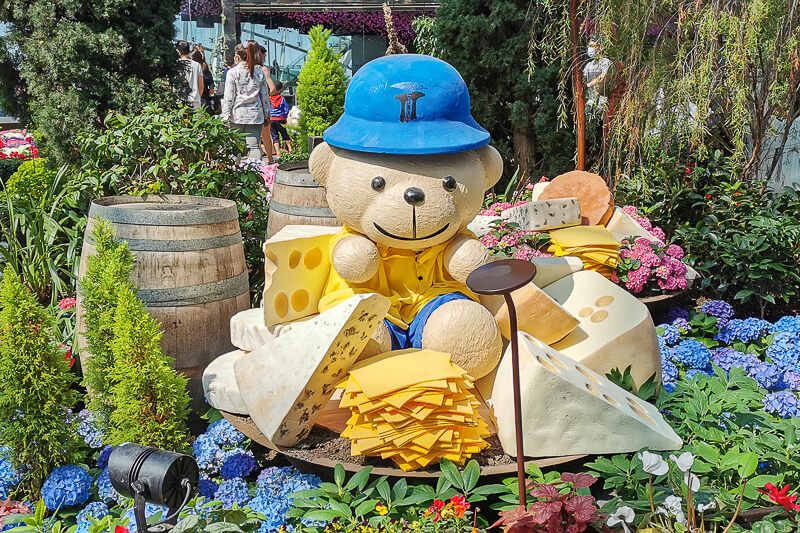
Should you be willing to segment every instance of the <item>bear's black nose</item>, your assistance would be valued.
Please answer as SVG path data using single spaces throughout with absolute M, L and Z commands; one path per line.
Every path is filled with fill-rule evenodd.
M 407 203 L 413 206 L 419 206 L 423 204 L 425 200 L 425 196 L 424 192 L 420 188 L 412 187 L 405 190 L 404 194 L 404 198 Z

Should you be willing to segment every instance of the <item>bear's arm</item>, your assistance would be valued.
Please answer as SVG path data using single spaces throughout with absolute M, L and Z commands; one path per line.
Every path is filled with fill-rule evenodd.
M 454 238 L 444 251 L 444 267 L 457 282 L 465 283 L 467 276 L 479 267 L 490 262 L 491 258 L 490 254 L 487 248 L 479 241 L 473 237 L 462 234 Z
M 377 246 L 370 240 L 362 236 L 355 235 L 344 238 L 336 244 L 332 253 L 332 261 L 334 269 L 344 280 L 353 283 L 363 283 L 370 280 L 378 271 L 380 260 Z

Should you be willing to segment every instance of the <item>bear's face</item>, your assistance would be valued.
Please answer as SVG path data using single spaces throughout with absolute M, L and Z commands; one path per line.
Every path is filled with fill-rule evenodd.
M 435 155 L 392 155 L 358 152 L 335 148 L 324 143 L 313 150 L 310 160 L 310 169 L 314 179 L 326 187 L 329 207 L 342 223 L 378 243 L 389 247 L 413 250 L 422 250 L 449 240 L 465 227 L 480 211 L 485 191 L 498 180 L 502 171 L 502 160 L 494 148 L 487 146 L 467 152 Z

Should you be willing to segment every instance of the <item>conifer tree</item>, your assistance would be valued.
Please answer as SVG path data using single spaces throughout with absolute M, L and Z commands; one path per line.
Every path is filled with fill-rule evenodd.
M 25 474 L 19 488 L 24 498 L 34 500 L 51 470 L 56 466 L 78 460 L 81 443 L 75 427 L 76 419 L 70 411 L 79 397 L 71 387 L 74 383 L 74 375 L 54 342 L 54 319 L 27 289 L 11 268 L 7 267 L 4 272 L 0 292 L 0 405 L 0 445 L 9 449 L 8 456 L 16 470 Z
M 310 28 L 309 35 L 311 49 L 298 77 L 297 98 L 298 105 L 302 111 L 299 123 L 299 128 L 301 135 L 301 151 L 306 149 L 308 136 L 322 135 L 325 130 L 336 122 L 343 113 L 346 88 L 346 76 L 338 55 L 328 47 L 327 42 L 331 35 L 331 30 L 325 30 L 323 26 L 319 25 Z

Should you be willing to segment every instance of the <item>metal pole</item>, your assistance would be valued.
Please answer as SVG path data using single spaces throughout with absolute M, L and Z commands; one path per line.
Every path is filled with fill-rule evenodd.
M 512 362 L 515 420 L 518 482 L 520 506 L 527 510 L 526 497 L 525 460 L 523 436 L 521 400 L 517 322 L 516 312 L 512 298 L 510 293 L 505 293 L 504 298 L 508 308 L 511 334 Z
M 573 70 L 573 87 L 576 104 L 576 135 L 577 151 L 576 170 L 585 170 L 586 161 L 585 134 L 586 124 L 583 79 L 582 71 L 578 62 L 578 56 L 579 32 L 577 16 L 577 12 L 579 0 L 570 0 L 569 11 L 569 16 L 571 35 L 571 46 L 572 50 L 571 67 Z

